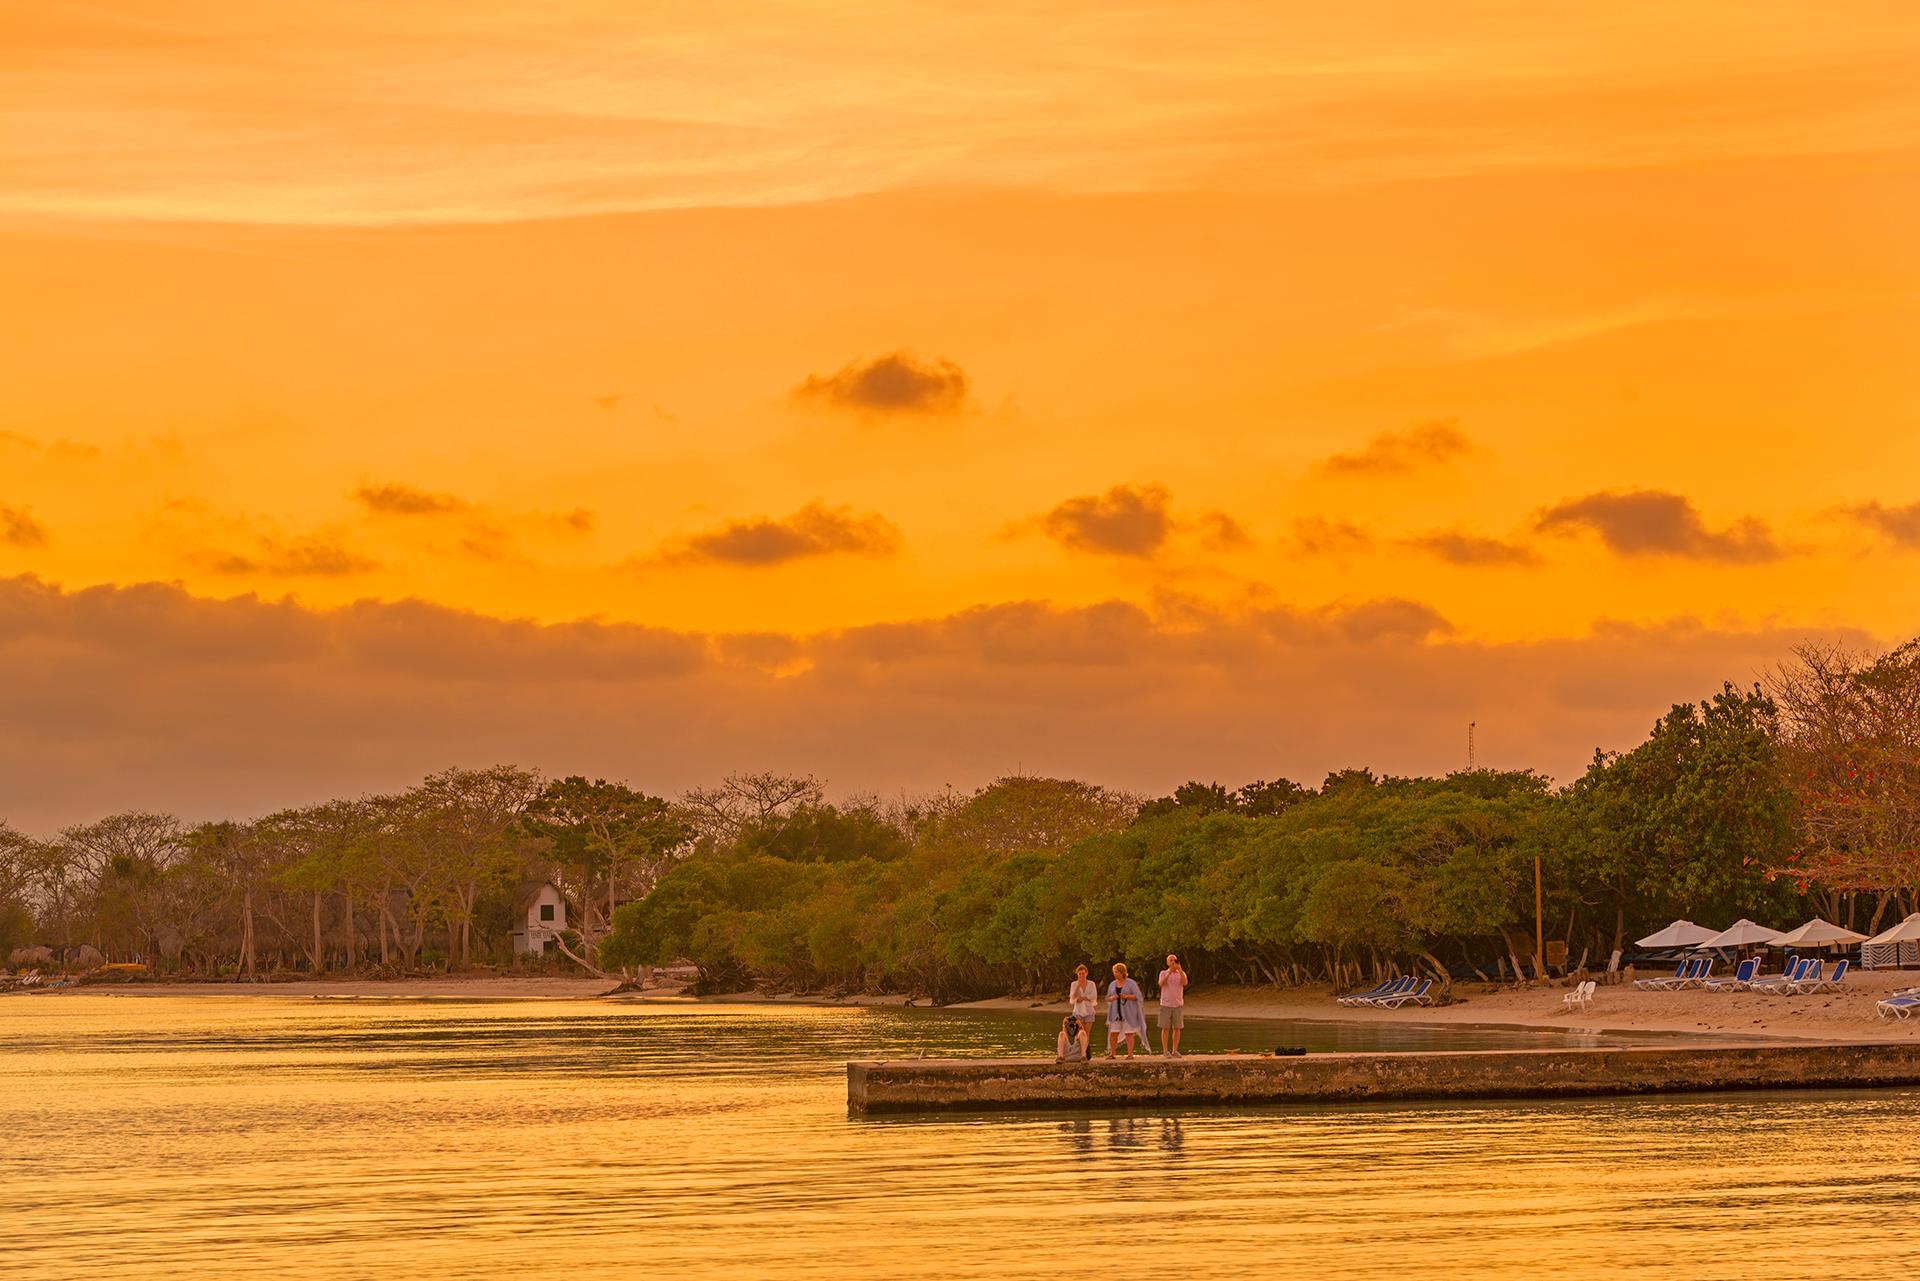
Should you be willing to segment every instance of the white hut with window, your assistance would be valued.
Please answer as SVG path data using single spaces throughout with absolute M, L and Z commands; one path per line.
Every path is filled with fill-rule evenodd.
M 512 951 L 516 955 L 543 955 L 555 935 L 567 929 L 567 904 L 563 892 L 550 881 L 537 881 L 524 884 L 514 899 L 512 942 Z

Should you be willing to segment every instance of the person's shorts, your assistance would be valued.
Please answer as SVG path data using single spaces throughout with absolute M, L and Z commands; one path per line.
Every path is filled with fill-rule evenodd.
M 1183 1028 L 1184 1012 L 1184 1006 L 1173 1007 L 1161 1006 L 1158 1010 L 1158 1027 L 1163 1030 L 1178 1030 Z

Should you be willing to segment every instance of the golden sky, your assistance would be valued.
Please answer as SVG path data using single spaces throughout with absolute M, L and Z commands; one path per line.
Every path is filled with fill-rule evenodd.
M 159 582 L 224 645 L 278 623 L 336 636 L 355 619 L 410 654 L 597 635 L 596 653 L 657 633 L 766 684 L 677 693 L 682 715 L 733 727 L 691 764 L 660 726 L 567 754 L 534 702 L 490 739 L 451 729 L 347 771 L 232 728 L 220 742 L 277 774 L 231 788 L 181 766 L 166 776 L 202 806 L 275 802 L 441 764 L 476 741 L 523 763 L 639 774 L 830 763 L 843 787 L 967 783 L 1020 763 L 1155 788 L 1203 771 L 1306 774 L 1367 758 L 1405 769 L 1449 769 L 1465 718 L 1518 720 L 1506 654 L 1559 655 L 1563 685 L 1635 677 L 1605 721 L 1582 720 L 1579 693 L 1531 709 L 1495 763 L 1573 772 L 1595 746 L 1625 746 L 1670 701 L 1745 679 L 1806 631 L 1898 640 L 1920 629 L 1920 431 L 1914 430 L 1919 11 L 1907 3 L 841 4 L 17 0 L 0 13 L 0 315 L 0 578 L 0 650 L 51 687 L 186 689 L 169 641 L 137 626 L 103 643 L 94 606 L 136 618 Z M 17 731 L 73 739 L 65 769 L 153 760 L 166 734 L 133 706 L 75 693 L 0 701 Z M 1338 713 L 1325 690 L 1277 689 L 1243 734 L 1208 699 L 1275 659 L 1235 648 L 1248 629 L 1306 646 L 1372 711 Z M 1093 722 L 1116 692 L 1077 686 L 1141 628 L 1139 732 L 1166 749 L 1120 752 Z M 380 708 L 430 717 L 455 700 L 426 656 L 358 718 L 298 735 L 380 740 Z M 967 745 L 899 764 L 920 693 L 966 687 Z M 837 729 L 870 748 L 836 758 L 818 730 L 779 728 L 770 705 L 868 709 Z M 938 635 L 965 672 L 917 673 L 886 644 Z M 247 705 L 315 682 L 314 661 L 282 656 Z M 994 646 L 1010 616 L 1085 633 L 1086 654 L 1062 637 Z M 566 647 L 486 677 L 541 685 Z M 833 653 L 878 645 L 839 686 Z M 1376 686 L 1387 644 L 1405 687 Z M 55 786 L 40 743 L 32 796 Z M 237 706 L 216 680 L 199 705 Z

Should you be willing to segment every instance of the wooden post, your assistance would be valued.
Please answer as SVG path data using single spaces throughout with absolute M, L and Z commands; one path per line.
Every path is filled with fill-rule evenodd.
M 1547 978 L 1544 947 L 1542 878 L 1540 857 L 1536 854 L 1535 863 L 1536 916 L 1536 965 L 1539 978 L 1543 980 Z

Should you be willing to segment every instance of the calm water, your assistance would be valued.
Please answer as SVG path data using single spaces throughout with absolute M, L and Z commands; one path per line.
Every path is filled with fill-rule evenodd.
M 845 1116 L 846 1058 L 1051 1051 L 1051 1017 L 923 1011 L 619 1005 L 599 1002 L 413 1003 L 76 995 L 0 998 L 0 1275 L 27 1277 L 514 1277 L 996 1278 L 1110 1275 L 1378 1277 L 1382 1276 L 1787 1278 L 1889 1275 L 1920 1258 L 1920 1094 L 1911 1091 L 1461 1105 L 1412 1105 L 856 1121 Z M 1193 1050 L 1295 1043 L 1322 1049 L 1567 1044 L 1564 1036 L 1194 1022 L 1187 1035 Z

